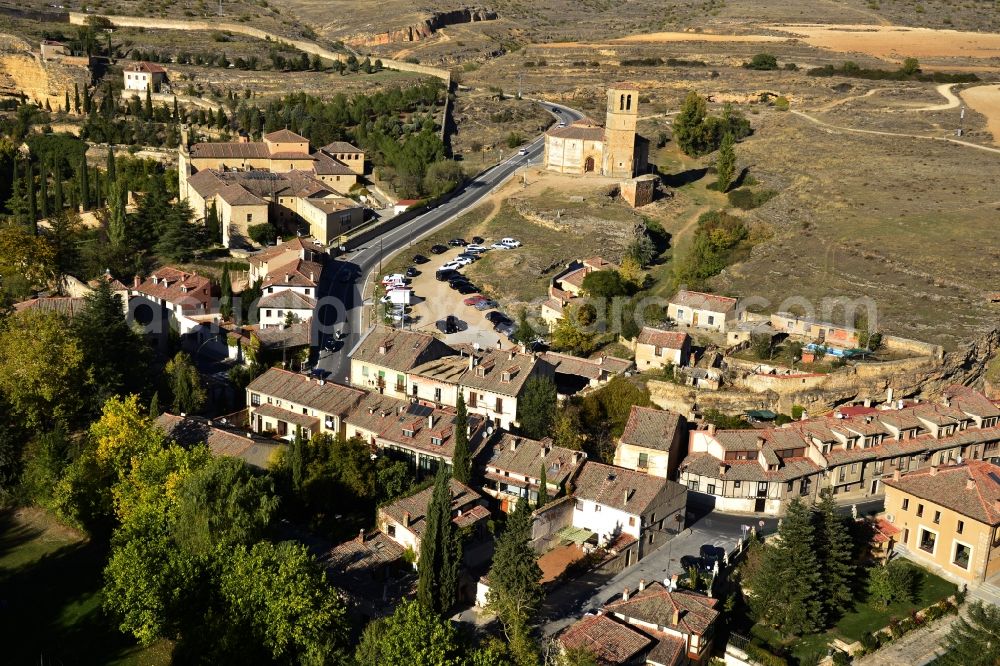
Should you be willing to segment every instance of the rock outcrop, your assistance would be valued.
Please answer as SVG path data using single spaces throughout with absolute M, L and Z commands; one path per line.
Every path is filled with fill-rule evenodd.
M 431 36 L 438 30 L 450 25 L 483 21 L 495 20 L 499 17 L 495 11 L 483 8 L 471 8 L 467 7 L 443 12 L 434 12 L 418 23 L 398 29 L 372 34 L 360 34 L 345 41 L 352 46 L 376 46 L 402 42 L 414 42 Z
M 947 385 L 958 384 L 982 388 L 987 367 L 1000 349 L 1000 329 L 994 329 L 955 351 L 944 354 L 943 358 L 923 357 L 883 363 L 865 363 L 850 366 L 821 377 L 763 376 L 741 380 L 742 385 L 756 388 L 728 388 L 718 391 L 699 390 L 667 382 L 651 381 L 649 387 L 653 402 L 659 406 L 688 415 L 714 409 L 727 413 L 737 413 L 751 409 L 768 409 L 782 413 L 790 413 L 793 405 L 801 405 L 811 414 L 823 414 L 842 404 L 870 400 L 874 403 L 883 402 L 891 395 L 893 399 L 908 397 L 934 399 Z

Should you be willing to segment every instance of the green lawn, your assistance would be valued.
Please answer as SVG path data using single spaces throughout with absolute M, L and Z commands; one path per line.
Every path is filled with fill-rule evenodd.
M 7 639 L 3 662 L 9 664 L 47 663 L 56 664 L 109 664 L 154 666 L 170 663 L 171 644 L 164 641 L 145 649 L 140 648 L 110 625 L 100 608 L 100 590 L 106 554 L 105 548 L 61 527 L 42 511 L 28 510 L 16 514 L 10 511 L 0 512 L 0 619 Z

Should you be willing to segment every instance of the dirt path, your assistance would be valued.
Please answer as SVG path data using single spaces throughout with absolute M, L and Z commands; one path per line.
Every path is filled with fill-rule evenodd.
M 827 111 L 851 101 L 871 96 L 877 93 L 891 89 L 889 88 L 874 88 L 862 94 L 850 96 L 842 99 L 835 100 L 815 109 L 815 111 Z
M 1000 145 L 1000 85 L 988 85 L 986 86 L 978 86 L 966 89 L 960 92 L 963 100 L 974 110 L 986 117 L 987 121 L 987 128 L 992 135 L 994 144 Z
M 860 129 L 834 125 L 815 118 L 801 111 L 793 110 L 792 113 L 809 121 L 817 125 L 834 130 L 855 133 L 885 136 L 911 138 L 938 141 L 945 141 L 963 146 L 1000 154 L 1000 148 L 994 148 L 947 137 L 932 136 L 913 134 Z
M 960 100 L 952 91 L 954 84 L 946 84 L 939 85 L 936 89 L 938 93 L 945 97 L 948 101 L 943 104 L 929 106 L 913 109 L 915 111 L 937 111 L 946 110 L 958 107 Z

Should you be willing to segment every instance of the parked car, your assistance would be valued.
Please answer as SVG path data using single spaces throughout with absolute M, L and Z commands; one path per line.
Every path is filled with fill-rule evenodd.
M 721 566 L 725 555 L 725 551 L 723 548 L 708 544 L 701 546 L 699 553 L 701 558 L 705 563 L 706 569 L 712 569 L 717 562 Z
M 441 269 L 436 272 L 435 276 L 437 280 L 443 282 L 451 280 L 455 276 L 461 275 L 457 270 L 451 269 Z
M 391 274 L 383 277 L 381 283 L 384 285 L 391 283 L 405 283 L 405 276 L 402 274 Z
M 453 259 L 451 263 L 455 263 L 459 264 L 464 267 L 471 264 L 474 260 L 470 258 L 466 257 L 459 256 Z
M 406 277 L 411 278 L 418 276 L 421 272 L 414 267 L 415 266 L 411 266 L 406 269 L 405 274 Z
M 477 310 L 482 311 L 490 310 L 497 307 L 498 303 L 491 299 L 486 299 L 479 302 L 474 306 Z
M 427 257 L 421 254 L 416 254 L 412 259 L 413 264 L 422 264 L 426 263 L 430 261 Z
M 465 254 L 481 254 L 487 252 L 489 248 L 477 244 L 473 244 L 465 247 Z
M 499 241 L 501 244 L 511 248 L 516 248 L 521 246 L 520 242 L 513 238 L 505 237 Z
M 467 259 L 471 262 L 477 261 L 480 258 L 478 254 L 473 252 L 464 252 L 459 254 L 457 258 L 462 259 Z
M 558 124 L 558 128 L 562 128 L 566 127 L 566 123 L 565 122 L 561 122 Z
M 468 244 L 464 239 L 460 238 L 453 238 L 448 241 L 448 246 L 458 247 L 465 246 Z
M 502 243 L 498 242 L 494 242 L 490 247 L 491 249 L 502 250 L 506 250 L 511 249 L 511 247 Z
M 466 264 L 461 262 L 453 261 L 446 262 L 441 268 L 441 270 L 457 270 L 464 267 Z
M 470 283 L 465 283 L 458 285 L 455 289 L 459 294 L 466 295 L 475 293 L 480 290 L 474 285 Z
M 494 331 L 508 337 L 512 336 L 515 332 L 517 327 L 510 320 L 505 322 L 500 322 L 494 326 Z
M 505 322 L 513 322 L 506 314 L 498 311 L 494 311 L 487 314 L 486 317 L 487 320 L 494 324 Z
M 458 331 L 458 322 L 457 318 L 453 315 L 447 315 L 445 322 L 445 333 L 448 334 L 454 333 Z
M 488 299 L 478 294 L 464 299 L 463 302 L 466 306 L 475 306 Z
M 525 148 L 521 148 L 518 152 L 519 157 L 520 156 L 525 156 L 528 154 L 528 150 Z
M 448 251 L 448 247 L 440 244 L 434 244 L 430 249 L 431 254 L 441 254 Z
M 686 555 L 680 558 L 680 562 L 681 566 L 685 572 L 692 567 L 694 567 L 700 571 L 704 570 L 704 561 L 699 557 L 691 555 Z
M 472 241 L 473 244 L 477 244 L 482 245 L 485 241 L 484 237 L 477 236 L 473 236 Z

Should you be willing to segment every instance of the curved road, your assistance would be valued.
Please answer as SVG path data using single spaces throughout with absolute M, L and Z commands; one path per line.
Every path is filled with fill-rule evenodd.
M 539 157 L 544 149 L 544 135 L 540 135 L 526 145 L 527 155 L 514 154 L 505 161 L 479 174 L 463 186 L 451 199 L 400 227 L 371 240 L 364 246 L 340 256 L 324 270 L 320 287 L 321 302 L 316 317 L 321 351 L 315 367 L 329 373 L 328 379 L 349 385 L 349 352 L 361 337 L 363 299 L 368 285 L 378 267 L 408 245 L 421 239 L 467 211 L 499 187 L 522 167 Z M 539 101 L 556 119 L 570 123 L 584 117 L 580 112 L 558 104 Z M 334 346 L 335 352 L 323 350 L 324 343 L 328 342 L 333 331 L 343 331 L 347 336 Z M 337 276 L 344 270 L 353 270 L 357 278 L 350 282 L 341 282 Z M 553 108 L 560 108 L 561 114 L 552 113 Z

